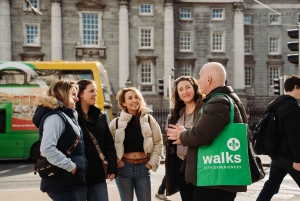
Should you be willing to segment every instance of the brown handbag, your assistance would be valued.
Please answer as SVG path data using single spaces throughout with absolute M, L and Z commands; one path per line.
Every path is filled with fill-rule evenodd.
M 84 125 L 84 126 L 88 132 L 93 142 L 98 153 L 101 160 L 102 160 L 102 164 L 104 172 L 105 177 L 107 180 L 108 176 L 108 161 L 106 160 L 104 155 L 100 148 L 99 144 L 98 144 L 97 140 L 93 134 L 93 133 L 90 132 L 88 128 Z

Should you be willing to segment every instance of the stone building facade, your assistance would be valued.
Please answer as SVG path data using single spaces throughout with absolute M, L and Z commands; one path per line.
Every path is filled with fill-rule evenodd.
M 128 85 L 134 86 L 140 89 L 150 107 L 155 108 L 169 107 L 168 94 L 169 77 L 173 80 L 182 75 L 191 75 L 198 79 L 201 66 L 210 61 L 220 62 L 225 66 L 228 74 L 227 84 L 232 86 L 242 99 L 244 105 L 263 106 L 276 97 L 273 92 L 273 79 L 286 75 L 299 74 L 298 67 L 288 61 L 286 55 L 290 52 L 286 44 L 290 39 L 287 34 L 286 30 L 296 28 L 300 20 L 300 2 L 296 0 L 260 0 L 275 11 L 273 11 L 251 0 L 208 0 L 204 1 L 196 0 L 29 0 L 35 7 L 42 12 L 42 16 L 34 15 L 24 2 L 19 0 L 0 0 L 0 43 L 1 47 L 0 61 L 20 61 L 37 60 L 41 61 L 58 60 L 97 60 L 103 63 L 108 73 L 112 89 L 112 100 L 119 89 Z M 159 87 L 158 79 L 164 79 L 164 96 L 158 95 Z M 117 106 L 116 101 L 112 105 Z

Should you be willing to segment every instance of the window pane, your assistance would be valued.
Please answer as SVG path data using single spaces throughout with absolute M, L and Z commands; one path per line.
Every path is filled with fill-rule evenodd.
M 32 44 L 37 45 L 38 43 L 38 26 L 36 25 L 26 25 L 26 44 Z
M 212 41 L 213 39 L 212 44 L 212 46 L 213 50 L 217 50 L 221 51 L 222 49 L 222 33 L 213 33 L 213 36 Z
M 269 53 L 278 53 L 279 51 L 279 37 L 270 37 L 269 46 Z
M 180 50 L 184 51 L 191 50 L 191 33 L 189 32 L 181 32 L 180 35 Z
M 152 65 L 151 61 L 145 61 L 141 63 L 141 91 L 152 91 Z
M 270 69 L 269 79 L 270 77 L 270 86 L 273 86 L 274 84 L 274 79 L 278 79 L 280 76 L 280 75 L 279 71 L 281 69 L 276 66 L 270 66 L 269 71 Z
M 252 86 L 252 67 L 245 67 L 245 86 L 248 87 Z
M 252 22 L 252 16 L 250 15 L 244 15 L 244 24 L 251 24 Z
M 38 0 L 29 0 L 29 1 L 34 8 L 38 8 Z M 26 4 L 26 8 L 29 8 L 27 2 Z
M 98 29 L 98 14 L 92 14 L 84 13 L 82 14 L 83 30 L 83 45 L 97 45 L 99 44 L 98 37 L 99 36 Z
M 180 18 L 183 19 L 191 19 L 191 9 L 180 9 Z
M 223 9 L 213 9 L 212 12 L 212 18 L 216 18 L 219 19 L 223 18 Z
M 252 50 L 251 52 L 252 48 L 252 39 L 250 37 L 246 37 L 244 43 L 245 41 L 244 47 L 245 45 L 244 49 L 245 47 L 245 54 L 251 54 Z
M 151 47 L 151 29 L 141 29 L 141 34 L 140 38 L 141 42 L 141 47 Z
M 140 6 L 140 12 L 143 13 L 149 14 L 152 13 L 151 10 L 151 5 L 147 4 L 143 4 L 141 5 Z
M 180 76 L 191 76 L 191 70 L 192 66 L 189 64 L 185 64 L 181 66 L 180 71 Z

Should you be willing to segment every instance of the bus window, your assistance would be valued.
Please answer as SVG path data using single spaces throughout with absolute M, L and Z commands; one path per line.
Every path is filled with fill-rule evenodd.
M 93 78 L 92 71 L 86 70 L 82 70 L 78 71 L 74 70 L 70 71 L 72 70 L 62 70 L 61 73 L 61 79 L 65 79 L 70 80 L 78 81 L 82 79 L 89 79 L 93 80 Z
M 18 70 L 11 70 L 7 69 L 5 70 L 1 70 L 0 75 L 0 85 L 23 85 L 25 82 L 25 72 Z
M 35 77 L 31 75 L 27 74 L 27 84 L 32 85 L 39 85 L 40 83 L 40 81 L 42 81 L 48 85 L 48 87 L 52 83 L 58 80 L 59 80 L 59 71 L 57 70 L 38 70 L 34 71 L 39 75 L 36 77 Z

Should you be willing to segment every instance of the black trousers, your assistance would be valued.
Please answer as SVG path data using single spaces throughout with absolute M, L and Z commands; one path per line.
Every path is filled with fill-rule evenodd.
M 232 192 L 224 191 L 219 189 L 215 189 L 203 187 L 201 187 L 193 185 L 193 197 L 192 201 L 234 201 L 235 198 L 237 193 L 236 192 Z
M 177 179 L 179 191 L 181 196 L 182 201 L 192 201 L 193 195 L 193 185 L 191 184 L 187 184 L 185 181 L 185 173 L 183 172 L 179 172 L 178 175 Z

